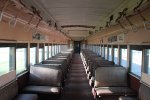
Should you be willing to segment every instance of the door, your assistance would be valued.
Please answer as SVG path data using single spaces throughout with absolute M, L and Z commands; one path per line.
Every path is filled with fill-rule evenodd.
M 76 53 L 80 53 L 80 41 L 74 41 L 74 52 Z

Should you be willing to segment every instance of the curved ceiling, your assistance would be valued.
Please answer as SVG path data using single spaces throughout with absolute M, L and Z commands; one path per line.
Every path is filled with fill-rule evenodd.
M 22 2 L 26 4 L 29 7 L 34 6 L 40 10 L 43 15 L 45 20 L 51 19 L 52 20 L 57 23 L 60 28 L 63 28 L 63 31 L 68 34 L 73 40 L 74 36 L 75 38 L 79 37 L 79 34 L 75 35 L 70 35 L 69 34 L 76 34 L 76 32 L 82 34 L 79 40 L 86 36 L 88 36 L 87 33 L 89 34 L 89 31 L 94 31 L 94 29 L 89 27 L 88 26 L 96 26 L 104 20 L 102 19 L 105 19 L 120 5 L 127 0 L 22 0 Z M 64 26 L 76 26 L 76 27 L 62 27 Z M 81 27 L 77 28 L 77 25 L 78 26 L 86 26 L 88 27 Z M 82 35 L 85 34 L 85 36 Z M 85 31 L 86 30 L 88 31 Z

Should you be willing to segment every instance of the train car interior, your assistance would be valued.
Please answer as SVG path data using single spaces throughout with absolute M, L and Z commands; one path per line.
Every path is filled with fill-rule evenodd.
M 0 76 L 0 100 L 150 100 L 150 0 L 0 0 Z

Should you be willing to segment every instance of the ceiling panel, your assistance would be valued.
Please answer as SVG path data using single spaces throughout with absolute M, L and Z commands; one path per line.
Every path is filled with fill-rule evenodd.
M 125 1 L 126 0 L 22 0 L 25 2 L 29 5 L 34 4 L 38 5 L 39 9 L 41 9 L 43 10 L 42 14 L 44 12 L 48 15 L 54 20 L 56 21 L 59 26 L 70 25 L 83 25 L 96 26 L 104 19 L 110 15 L 110 13 L 116 9 L 119 5 Z M 80 31 L 77 30 L 74 34 Z M 89 29 L 89 31 L 92 30 L 94 29 Z M 81 30 L 85 30 L 84 28 Z M 86 34 L 84 33 L 80 32 L 83 34 Z M 66 29 L 70 30 L 69 28 Z M 71 32 L 70 34 L 72 34 Z

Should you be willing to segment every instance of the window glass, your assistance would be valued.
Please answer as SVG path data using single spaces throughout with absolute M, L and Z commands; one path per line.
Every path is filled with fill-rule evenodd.
M 136 75 L 141 76 L 141 72 L 142 60 L 142 51 L 138 50 L 131 50 L 131 72 L 135 74 Z
M 144 55 L 144 72 L 150 75 L 150 49 L 146 49 Z
M 57 53 L 56 49 L 57 50 L 56 45 L 54 45 L 54 46 L 54 55 L 58 54 Z
M 43 48 L 39 48 L 39 62 L 43 61 Z
M 45 46 L 45 60 L 48 59 L 48 46 Z
M 58 52 L 60 52 L 60 45 L 58 45 Z
M 109 61 L 112 61 L 112 49 L 113 48 L 109 47 Z
M 55 53 L 55 49 L 53 44 L 52 47 L 52 56 L 56 55 L 53 53 Z
M 102 45 L 102 57 L 104 57 L 104 47 Z
M 10 58 L 9 60 L 10 56 L 9 53 L 10 55 L 10 48 L 8 47 L 0 47 L 0 56 L 1 54 L 0 61 L 0 75 L 2 75 L 10 71 L 10 66 L 9 68 L 10 62 Z
M 121 48 L 120 53 L 121 54 L 120 59 L 120 63 L 123 67 L 127 67 L 127 49 Z
M 51 51 L 52 53 L 52 46 L 50 44 L 49 49 L 49 58 L 53 57 L 52 56 Z
M 33 65 L 36 63 L 36 47 L 31 47 L 30 50 L 30 64 Z
M 23 71 L 27 69 L 26 65 L 27 63 L 26 64 L 27 59 L 26 54 L 27 56 L 26 50 L 28 49 L 24 48 L 17 48 L 16 51 L 16 70 L 17 74 L 22 72 Z
M 118 48 L 114 48 L 114 63 L 117 64 L 118 64 Z
M 150 49 L 145 49 L 144 52 L 144 72 L 150 75 Z
M 107 47 L 105 47 L 105 59 L 107 59 Z

